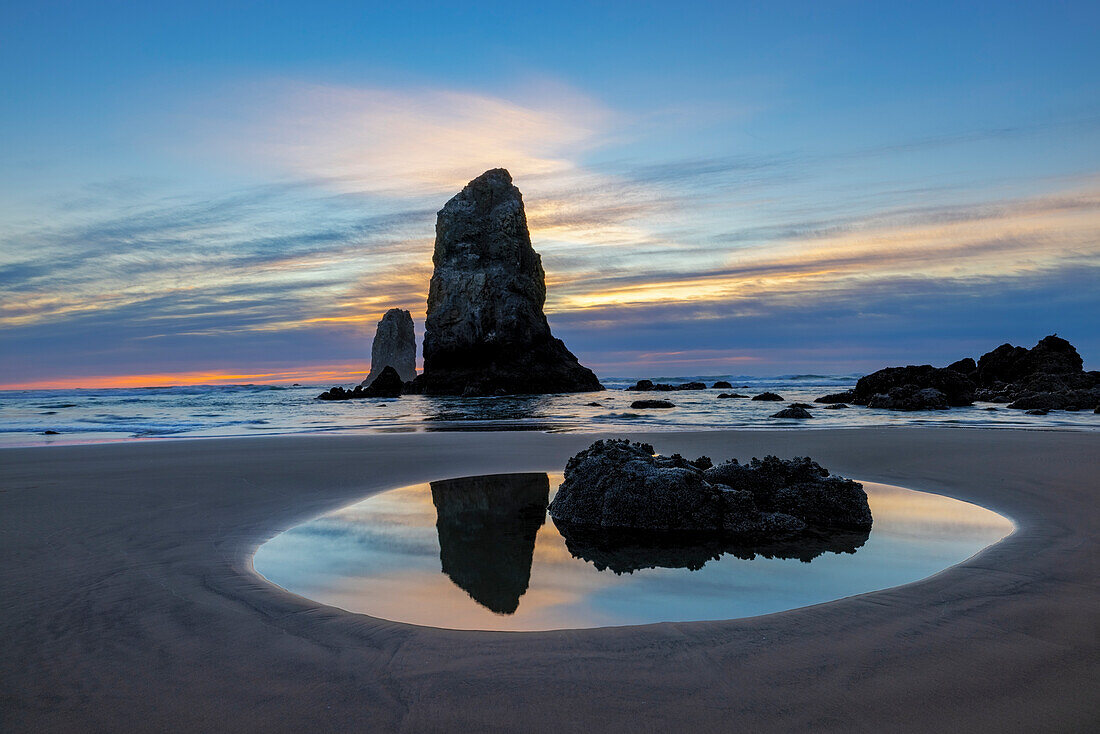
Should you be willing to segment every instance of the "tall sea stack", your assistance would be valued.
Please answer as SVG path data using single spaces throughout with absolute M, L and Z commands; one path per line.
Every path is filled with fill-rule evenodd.
M 582 366 L 561 340 L 552 335 L 543 310 L 546 295 L 545 276 L 540 257 L 532 248 L 521 194 L 505 169 L 492 169 L 473 180 L 438 212 L 433 265 L 427 307 L 423 373 L 417 380 L 417 390 L 430 395 L 478 395 L 583 392 L 603 389 L 593 372 Z
M 378 323 L 372 344 L 370 372 L 361 384 L 365 387 L 369 386 L 387 366 L 392 366 L 404 382 L 412 380 L 416 377 L 415 367 L 416 347 L 413 321 L 409 311 L 395 308 L 387 311 Z

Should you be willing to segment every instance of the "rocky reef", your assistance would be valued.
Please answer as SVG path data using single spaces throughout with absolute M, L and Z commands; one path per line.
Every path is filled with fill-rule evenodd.
M 687 390 L 703 390 L 707 389 L 705 383 L 701 382 L 695 381 L 674 385 L 666 383 L 655 383 L 647 379 L 643 379 L 638 381 L 635 385 L 625 388 L 629 391 L 662 391 L 660 392 Z
M 1100 372 L 1086 372 L 1077 350 L 1066 340 L 1050 334 L 1030 349 L 1004 344 L 977 359 L 963 358 L 942 369 L 927 365 L 886 368 L 861 378 L 852 391 L 823 396 L 814 401 L 821 403 L 846 403 L 893 410 L 940 410 L 972 404 L 976 400 L 1007 403 L 1009 408 L 1028 409 L 1094 409 L 1100 405 Z
M 372 342 L 370 373 L 360 384 L 365 388 L 371 385 L 386 367 L 393 367 L 403 382 L 412 381 L 416 376 L 416 346 L 413 321 L 410 311 L 394 308 L 387 311 L 377 325 L 375 335 Z
M 434 270 L 429 287 L 423 355 L 425 367 L 411 389 L 429 395 L 485 395 L 581 392 L 603 390 L 594 373 L 582 366 L 561 340 L 553 337 L 543 310 L 546 296 L 545 276 L 540 257 L 531 244 L 521 193 L 505 169 L 493 169 L 474 179 L 438 212 L 433 260 Z
M 717 535 L 723 544 L 734 538 L 741 542 L 768 542 L 795 538 L 810 529 L 869 530 L 873 520 L 862 484 L 833 475 L 807 457 L 784 460 L 770 456 L 743 465 L 734 460 L 716 466 L 705 456 L 691 462 L 680 456 L 658 457 L 651 445 L 620 440 L 600 440 L 569 459 L 564 480 L 548 510 L 562 532 L 583 528 L 624 531 L 688 532 Z
M 395 368 L 387 365 L 369 386 L 358 385 L 352 390 L 348 390 L 340 386 L 335 386 L 316 397 L 320 400 L 335 401 L 368 398 L 391 397 L 398 397 L 403 393 L 405 385 Z

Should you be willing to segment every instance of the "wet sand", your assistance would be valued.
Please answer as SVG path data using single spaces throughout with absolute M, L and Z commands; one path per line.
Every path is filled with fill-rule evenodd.
M 824 431 L 665 433 L 645 437 L 662 452 L 712 456 L 809 455 L 840 474 L 959 497 L 996 510 L 1017 522 L 1018 532 L 973 559 L 919 583 L 787 612 L 744 620 L 534 633 L 459 632 L 409 626 L 329 609 L 275 588 L 251 572 L 250 555 L 260 543 L 286 527 L 384 488 L 442 478 L 505 471 L 560 471 L 566 458 L 596 438 L 590 435 L 443 433 L 360 436 L 309 436 L 0 450 L 0 729 L 7 731 L 181 730 L 546 731 L 794 731 L 1083 731 L 1100 727 L 1100 481 L 1100 433 L 892 428 Z

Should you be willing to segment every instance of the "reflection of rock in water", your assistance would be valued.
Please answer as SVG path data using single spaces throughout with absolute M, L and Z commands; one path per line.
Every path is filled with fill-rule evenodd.
M 606 529 L 555 521 L 555 525 L 564 538 L 568 549 L 574 557 L 590 562 L 600 571 L 608 569 L 620 574 L 647 568 L 686 568 L 693 571 L 701 569 L 707 562 L 728 554 L 750 561 L 756 557 L 794 559 L 808 562 L 825 553 L 854 553 L 869 538 L 869 531 L 833 530 L 810 530 L 795 538 L 783 541 L 755 542 L 748 538 L 698 532 L 640 531 Z
M 526 473 L 470 477 L 432 482 L 430 486 L 437 513 L 437 523 L 442 571 L 479 603 L 496 613 L 511 614 L 518 608 L 519 600 L 528 588 L 536 534 L 544 521 L 549 495 L 549 479 L 547 475 Z

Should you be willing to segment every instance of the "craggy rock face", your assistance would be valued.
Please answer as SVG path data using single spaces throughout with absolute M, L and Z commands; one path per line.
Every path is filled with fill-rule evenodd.
M 569 527 L 584 526 L 607 529 L 661 531 L 700 531 L 755 539 L 784 539 L 800 535 L 808 526 L 869 529 L 872 521 L 866 494 L 857 482 L 829 475 L 827 471 L 807 458 L 784 461 L 772 456 L 743 465 L 733 461 L 714 467 L 705 456 L 691 463 L 678 455 L 668 457 L 653 456 L 653 446 L 622 440 L 597 441 L 568 461 L 564 481 L 549 509 L 557 525 Z
M 990 386 L 997 382 L 1012 383 L 1036 374 L 1051 374 L 1078 373 L 1083 370 L 1083 362 L 1078 352 L 1069 342 L 1054 335 L 1050 335 L 1041 340 L 1030 350 L 1020 347 L 1005 344 L 982 356 L 977 364 L 978 380 L 982 386 Z
M 970 405 L 974 398 L 974 385 L 965 375 L 948 368 L 935 368 L 930 365 L 885 368 L 862 378 L 857 383 L 850 402 L 859 405 L 869 405 L 875 399 L 876 405 L 870 406 L 901 410 L 939 409 L 954 406 Z M 935 392 L 924 392 L 930 389 Z
M 365 387 L 370 386 L 386 366 L 392 366 L 404 382 L 415 379 L 416 346 L 413 321 L 409 311 L 395 308 L 387 311 L 378 323 L 372 344 L 370 373 L 361 384 Z
M 424 345 L 424 371 L 417 385 L 425 394 L 462 394 L 475 395 L 578 392 L 603 389 L 594 374 L 578 362 L 561 341 L 553 337 L 543 311 L 546 294 L 545 276 L 539 255 L 532 248 L 521 195 L 505 169 L 493 169 L 473 180 L 437 214 L 434 272 L 430 282 Z

